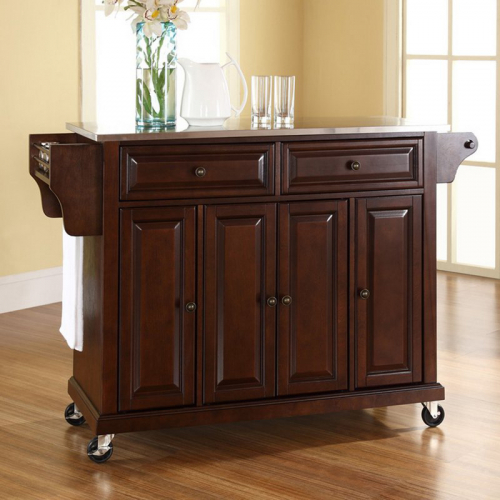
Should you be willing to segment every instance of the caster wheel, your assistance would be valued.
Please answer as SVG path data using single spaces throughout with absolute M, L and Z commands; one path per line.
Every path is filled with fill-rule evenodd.
M 439 415 L 435 418 L 433 418 L 426 406 L 423 407 L 421 415 L 424 422 L 424 423 L 430 427 L 436 427 L 440 425 L 443 421 L 445 417 L 445 412 L 442 406 L 438 405 L 438 409 Z
M 94 437 L 89 443 L 87 450 L 87 452 L 89 459 L 96 463 L 103 463 L 110 459 L 113 453 L 113 444 L 111 443 L 108 445 L 109 449 L 101 454 L 94 454 L 98 449 L 98 438 Z
M 75 407 L 74 403 L 70 403 L 67 407 L 64 414 L 66 420 L 70 425 L 75 426 L 80 426 L 86 422 L 85 418 L 80 414 L 81 416 L 77 417 L 75 414 Z

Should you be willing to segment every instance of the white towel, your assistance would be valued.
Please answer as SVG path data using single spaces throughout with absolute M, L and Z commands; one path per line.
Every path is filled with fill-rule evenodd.
M 63 286 L 62 317 L 60 331 L 71 349 L 83 351 L 83 237 L 75 237 L 68 235 L 63 227 Z

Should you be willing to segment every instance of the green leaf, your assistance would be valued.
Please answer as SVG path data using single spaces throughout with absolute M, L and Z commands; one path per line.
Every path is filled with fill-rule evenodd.
M 151 40 L 146 37 L 145 36 L 146 41 L 145 45 L 146 51 L 146 63 L 150 68 L 152 65 L 152 57 Z
M 161 37 L 158 48 L 158 52 L 160 51 L 163 45 L 167 35 L 167 30 L 165 30 L 164 32 L 163 30 Z
M 152 108 L 151 95 L 149 90 L 142 80 L 138 79 L 137 82 L 137 92 L 136 90 L 137 99 L 136 103 L 137 107 L 137 111 L 139 116 L 144 118 L 143 115 L 143 109 L 149 116 L 153 116 Z M 142 104 L 140 100 L 142 96 Z
M 165 68 L 164 66 L 158 78 L 158 87 L 156 90 L 157 95 L 160 109 L 159 112 L 159 117 L 164 119 L 165 115 L 165 99 L 166 95 L 165 84 Z
M 151 68 L 151 75 L 154 89 L 157 94 L 158 88 L 158 70 L 155 68 Z
M 163 94 L 165 87 L 165 77 L 166 73 L 165 70 L 165 66 L 164 66 L 161 71 L 159 77 L 159 87 L 162 91 Z
M 166 29 L 162 34 L 160 39 L 158 45 L 156 52 L 155 62 L 155 66 L 159 67 L 161 51 L 163 45 L 166 38 L 167 33 Z
M 154 91 L 158 101 L 159 107 L 158 112 L 155 112 L 155 117 L 159 118 L 163 118 L 163 115 L 165 107 L 165 68 L 163 68 L 159 74 L 157 68 L 153 68 L 151 71 L 152 80 Z
M 149 115 L 153 115 L 152 101 L 150 92 L 147 86 L 145 84 L 143 87 L 143 101 L 144 107 L 146 111 Z

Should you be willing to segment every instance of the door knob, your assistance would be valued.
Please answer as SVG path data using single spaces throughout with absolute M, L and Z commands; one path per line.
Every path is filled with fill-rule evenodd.
M 286 306 L 287 306 L 291 305 L 292 301 L 292 299 L 291 297 L 287 295 L 282 298 L 282 304 Z
M 277 299 L 274 297 L 269 297 L 267 301 L 267 305 L 270 307 L 275 307 L 277 304 Z
M 361 299 L 366 300 L 370 297 L 370 291 L 368 289 L 364 289 L 360 291 L 359 295 Z
M 195 175 L 200 178 L 205 176 L 206 174 L 206 169 L 202 167 L 197 167 L 195 171 Z
M 197 307 L 195 303 L 191 302 L 187 304 L 186 304 L 185 308 L 187 312 L 191 313 L 195 311 Z
M 355 171 L 359 170 L 361 168 L 361 164 L 357 161 L 352 161 L 350 165 L 351 169 Z

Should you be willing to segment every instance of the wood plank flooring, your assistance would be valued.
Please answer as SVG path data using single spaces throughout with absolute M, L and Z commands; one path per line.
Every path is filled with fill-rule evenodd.
M 428 429 L 420 418 L 420 404 L 327 415 L 118 435 L 114 440 L 115 454 L 105 465 L 92 464 L 85 454 L 87 443 L 93 437 L 88 427 L 72 428 L 63 420 L 63 410 L 69 402 L 65 387 L 71 372 L 71 353 L 58 333 L 60 305 L 53 305 L 0 315 L 0 499 L 270 499 L 405 499 L 500 499 L 500 281 L 440 272 L 438 281 L 439 353 L 439 380 L 447 389 L 446 419 L 440 428 Z

